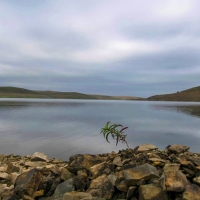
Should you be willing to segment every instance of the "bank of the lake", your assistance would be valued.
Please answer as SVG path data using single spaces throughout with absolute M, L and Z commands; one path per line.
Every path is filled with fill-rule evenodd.
M 81 199 L 86 200 L 126 199 L 135 200 L 196 200 L 200 199 L 200 153 L 196 153 L 190 152 L 188 146 L 180 145 L 176 144 L 167 146 L 164 150 L 159 150 L 156 146 L 149 144 L 144 144 L 133 149 L 121 150 L 117 153 L 114 152 L 94 155 L 88 154 L 80 154 L 71 156 L 67 162 L 56 158 L 48 158 L 45 154 L 37 152 L 32 155 L 21 156 L 17 155 L 0 155 L 0 199 L 5 200 L 21 200 L 19 199 L 30 200 L 36 199 L 41 200 L 77 200 Z

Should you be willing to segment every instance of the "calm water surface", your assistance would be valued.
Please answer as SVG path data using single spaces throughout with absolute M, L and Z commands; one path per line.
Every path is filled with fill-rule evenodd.
M 162 102 L 134 101 L 81 100 L 55 100 L 33 99 L 0 99 L 0 154 L 6 153 L 10 154 L 12 153 L 22 155 L 32 154 L 36 151 L 44 152 L 49 157 L 54 157 L 68 160 L 69 156 L 79 153 L 101 153 L 115 151 L 126 148 L 125 144 L 118 144 L 117 148 L 114 141 L 110 140 L 108 144 L 100 133 L 101 129 L 108 120 L 114 123 L 120 123 L 125 126 L 130 127 L 126 130 L 129 146 L 133 148 L 144 143 L 150 143 L 155 145 L 161 149 L 163 149 L 170 144 L 178 143 L 190 146 L 190 150 L 196 152 L 200 152 L 200 103 Z

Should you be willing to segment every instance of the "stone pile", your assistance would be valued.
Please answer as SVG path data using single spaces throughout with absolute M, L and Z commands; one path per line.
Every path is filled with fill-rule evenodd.
M 193 153 L 189 151 L 189 147 L 175 144 L 167 147 L 163 151 L 152 145 L 148 144 L 144 144 L 133 149 L 122 150 L 117 153 L 113 152 L 105 154 L 92 155 L 86 154 L 79 154 L 70 157 L 68 162 L 54 158 L 50 159 L 42 153 L 36 152 L 32 156 L 4 155 L 0 155 L 0 200 L 57 200 L 97 200 L 116 199 L 121 200 L 125 199 L 136 200 L 200 200 L 200 153 Z

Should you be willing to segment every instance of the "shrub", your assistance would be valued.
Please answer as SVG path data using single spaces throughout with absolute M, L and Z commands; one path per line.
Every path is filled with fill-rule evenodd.
M 119 141 L 122 141 L 122 143 L 125 142 L 129 150 L 130 148 L 126 140 L 126 136 L 128 136 L 122 133 L 124 133 L 123 131 L 129 127 L 124 127 L 120 124 L 114 124 L 109 126 L 110 122 L 111 121 L 108 121 L 103 128 L 102 128 L 100 133 L 103 133 L 104 137 L 109 144 L 110 142 L 108 140 L 108 136 L 111 135 L 114 140 L 115 138 L 116 142 L 116 147 Z M 121 130 L 116 129 L 119 127 L 122 127 Z

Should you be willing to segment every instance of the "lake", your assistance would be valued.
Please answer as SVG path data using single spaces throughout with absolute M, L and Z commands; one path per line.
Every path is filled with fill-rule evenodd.
M 118 123 L 129 127 L 125 132 L 127 135 L 127 142 L 132 149 L 141 144 L 148 143 L 156 145 L 158 148 L 163 149 L 170 144 L 178 143 L 190 146 L 190 150 L 194 152 L 200 152 L 200 103 L 170 102 L 131 101 L 95 100 L 75 100 L 29 99 L 0 99 L 0 154 L 5 154 L 32 155 L 35 151 L 44 152 L 50 158 L 54 157 L 66 160 L 72 155 L 76 154 L 85 153 L 95 154 L 98 153 L 106 153 L 126 148 L 126 143 L 119 143 L 116 147 L 115 141 L 109 138 L 110 143 L 107 143 L 100 131 L 107 121 L 111 121 L 111 123 Z

